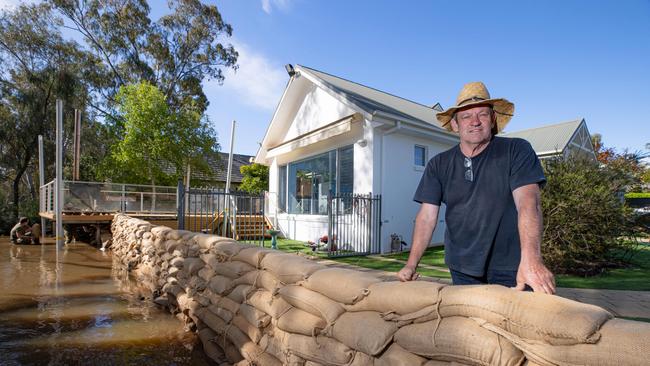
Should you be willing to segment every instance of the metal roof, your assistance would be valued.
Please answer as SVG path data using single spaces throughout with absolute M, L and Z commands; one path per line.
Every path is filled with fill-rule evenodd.
M 529 129 L 500 134 L 501 136 L 515 138 L 521 138 L 530 142 L 537 155 L 554 154 L 562 152 L 568 144 L 578 128 L 584 120 L 581 119 Z
M 376 111 L 387 113 L 400 117 L 417 120 L 433 126 L 442 130 L 447 131 L 441 128 L 436 118 L 436 111 L 434 107 L 440 108 L 437 104 L 431 107 L 424 105 L 372 88 L 338 77 L 307 67 L 300 65 L 296 65 L 299 70 L 306 72 L 321 80 L 335 92 L 341 94 L 364 111 L 371 114 Z

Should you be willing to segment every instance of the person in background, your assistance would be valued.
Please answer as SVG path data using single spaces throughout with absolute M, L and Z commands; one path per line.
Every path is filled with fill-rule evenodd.
M 10 239 L 12 243 L 17 244 L 40 244 L 40 225 L 35 224 L 31 227 L 30 222 L 27 217 L 21 217 L 16 225 L 12 229 L 10 233 Z

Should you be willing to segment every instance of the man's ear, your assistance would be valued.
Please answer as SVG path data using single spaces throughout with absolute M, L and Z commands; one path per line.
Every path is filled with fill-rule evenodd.
M 459 127 L 457 122 L 455 118 L 456 117 L 452 118 L 450 122 L 451 124 L 452 130 L 457 133 L 459 132 Z

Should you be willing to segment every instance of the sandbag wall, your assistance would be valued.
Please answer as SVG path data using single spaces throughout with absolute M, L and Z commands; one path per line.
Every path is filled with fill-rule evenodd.
M 149 286 L 155 302 L 168 308 L 197 331 L 207 354 L 218 364 L 257 365 L 545 365 L 647 365 L 650 352 L 650 324 L 613 318 L 605 309 L 549 295 L 521 292 L 498 286 L 448 286 L 426 281 L 386 282 L 368 273 L 329 267 L 299 256 L 243 244 L 227 238 L 171 229 L 117 214 L 112 225 L 114 259 Z

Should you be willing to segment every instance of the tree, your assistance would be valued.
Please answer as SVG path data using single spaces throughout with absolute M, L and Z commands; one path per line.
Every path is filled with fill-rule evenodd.
M 269 167 L 258 163 L 252 163 L 254 164 L 241 166 L 240 171 L 243 175 L 242 182 L 239 188 L 244 191 L 254 194 L 259 194 L 269 188 Z
M 628 192 L 641 190 L 641 185 L 644 181 L 644 176 L 647 175 L 648 167 L 643 163 L 643 159 L 650 157 L 650 154 L 638 151 L 630 152 L 626 149 L 622 153 L 618 153 L 614 148 L 606 147 L 603 142 L 601 134 L 593 134 L 592 141 L 596 155 L 597 161 L 603 165 L 609 167 L 615 174 L 611 178 L 617 180 L 623 191 Z
M 0 62 L 3 66 L 0 72 L 0 112 L 2 124 L 0 131 L 0 163 L 3 179 L 11 180 L 11 192 L 12 212 L 14 219 L 18 216 L 20 202 L 29 199 L 36 202 L 36 195 L 34 171 L 38 134 L 44 135 L 50 146 L 54 135 L 54 107 L 56 99 L 63 99 L 67 107 L 82 107 L 88 98 L 87 85 L 80 76 L 91 73 L 96 60 L 89 54 L 79 51 L 76 42 L 63 40 L 57 27 L 58 21 L 52 15 L 50 7 L 44 3 L 37 5 L 22 5 L 13 12 L 5 12 L 0 15 Z M 21 193 L 22 184 L 27 184 L 29 193 L 25 198 Z
M 192 103 L 201 114 L 206 110 L 208 103 L 201 86 L 204 79 L 215 79 L 221 82 L 224 78 L 222 68 L 236 67 L 237 53 L 231 45 L 224 45 L 221 41 L 222 36 L 232 36 L 232 26 L 224 21 L 216 6 L 204 4 L 198 0 L 172 0 L 168 2 L 171 12 L 154 22 L 149 17 L 150 9 L 146 0 L 49 0 L 68 20 L 71 28 L 83 36 L 91 52 L 104 63 L 101 71 L 104 81 L 98 84 L 98 92 L 103 99 L 92 106 L 111 119 L 111 108 L 114 104 L 117 91 L 124 85 L 146 81 L 159 88 L 172 109 L 182 108 L 184 104 Z
M 168 105 L 164 94 L 157 87 L 145 82 L 122 87 L 116 96 L 119 124 L 114 132 L 119 135 L 118 142 L 112 147 L 111 152 L 100 168 L 100 174 L 103 178 L 129 183 L 174 185 L 178 179 L 182 177 L 185 167 L 189 164 L 192 170 L 210 174 L 206 160 L 207 156 L 217 157 L 218 145 L 215 131 L 210 127 L 206 118 L 202 118 L 201 113 L 192 105 L 186 106 L 179 110 L 172 110 Z

